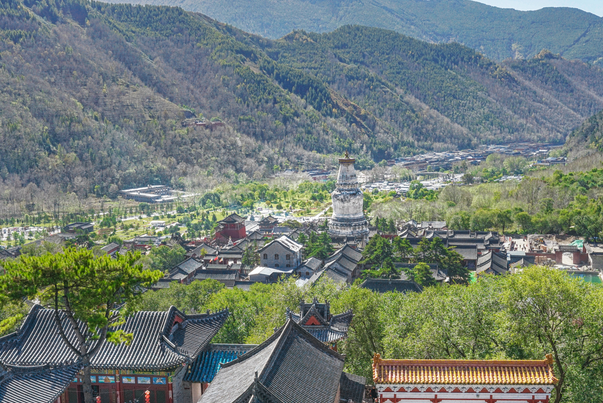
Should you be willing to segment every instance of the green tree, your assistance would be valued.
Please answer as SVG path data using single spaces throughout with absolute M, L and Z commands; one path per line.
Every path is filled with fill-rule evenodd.
M 261 261 L 260 256 L 257 252 L 257 244 L 255 241 L 252 245 L 248 245 L 243 252 L 242 261 L 243 264 L 249 267 L 255 267 L 259 265 Z
M 447 273 L 451 284 L 468 284 L 470 277 L 470 271 L 464 263 L 464 258 L 452 248 L 448 248 L 445 256 L 441 257 L 438 262 L 439 267 Z
M 522 228 L 523 233 L 527 233 L 531 231 L 532 227 L 532 217 L 527 213 L 522 211 L 522 212 L 517 213 L 515 216 L 515 220 L 516 224 Z
M 585 388 L 575 380 L 595 377 L 600 379 L 601 361 L 603 361 L 603 341 L 600 334 L 603 323 L 603 290 L 581 280 L 573 278 L 563 271 L 545 267 L 534 266 L 524 270 L 520 275 L 507 277 L 502 297 L 512 334 L 525 349 L 535 356 L 551 353 L 554 363 L 554 372 L 559 381 L 555 386 L 555 403 L 563 401 L 566 396 L 570 402 L 589 401 L 580 397 Z M 591 383 L 590 387 L 596 387 L 600 396 L 603 391 L 603 386 L 600 381 L 596 386 Z
M 389 240 L 383 237 L 377 235 L 372 238 L 371 239 L 362 253 L 362 259 L 359 263 L 370 267 L 368 268 L 377 269 L 387 260 L 392 260 L 393 256 L 393 247 Z
M 496 212 L 495 217 L 495 222 L 498 227 L 501 228 L 503 235 L 505 232 L 505 230 L 507 226 L 512 224 L 513 222 L 512 215 L 512 211 L 507 209 L 508 210 L 500 210 Z
M 162 275 L 161 271 L 144 271 L 141 265 L 134 265 L 140 256 L 129 253 L 125 256 L 119 255 L 116 260 L 107 256 L 95 257 L 90 250 L 69 248 L 62 253 L 37 256 L 23 256 L 16 260 L 4 262 L 5 275 L 0 278 L 0 291 L 13 301 L 20 301 L 24 298 L 39 298 L 42 303 L 55 311 L 55 323 L 59 331 L 59 335 L 67 346 L 81 360 L 83 367 L 83 387 L 85 403 L 94 403 L 91 381 L 90 361 L 106 340 L 115 343 L 130 342 L 133 336 L 122 331 L 110 331 L 115 326 L 121 324 L 125 320 L 117 307 L 124 303 L 131 303 L 139 298 L 142 287 L 147 287 L 159 280 Z M 77 336 L 75 342 L 71 342 L 65 334 L 73 333 Z M 86 325 L 85 329 L 79 325 L 78 320 Z M 65 316 L 68 320 L 62 321 Z
M 392 243 L 394 257 L 396 261 L 407 262 L 410 258 L 412 256 L 413 248 L 408 239 L 399 237 L 394 237 Z
M 153 270 L 158 270 L 165 271 L 174 267 L 185 259 L 186 251 L 179 244 L 172 247 L 162 245 L 156 248 L 153 248 L 149 254 L 143 262 L 148 262 L 149 267 Z M 177 228 L 176 226 L 171 228 Z
M 171 283 L 169 288 L 156 291 L 144 293 L 140 299 L 131 303 L 131 310 L 144 311 L 166 311 L 170 306 L 174 306 L 183 312 L 190 314 L 201 313 L 208 309 L 208 305 L 215 294 L 221 291 L 225 287 L 221 282 L 211 279 L 200 281 L 194 281 L 187 285 L 179 283 L 175 281 Z
M 329 257 L 334 251 L 332 244 L 332 240 L 326 231 L 317 236 L 312 231 L 308 243 L 306 258 L 315 257 L 319 259 L 323 260 Z
M 410 280 L 412 280 L 423 287 L 433 286 L 437 284 L 431 272 L 429 265 L 425 263 L 421 262 L 406 270 L 406 273 Z
M 395 279 L 399 279 L 400 277 L 401 270 L 397 269 L 394 264 L 391 258 L 386 258 L 381 264 L 378 268 L 369 269 L 365 270 L 362 274 L 364 278 L 378 278 Z

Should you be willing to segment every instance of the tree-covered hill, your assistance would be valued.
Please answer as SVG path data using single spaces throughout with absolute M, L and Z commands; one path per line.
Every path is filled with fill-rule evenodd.
M 80 0 L 6 0 L 0 4 L 0 176 L 5 188 L 39 187 L 42 191 L 56 185 L 79 194 L 115 195 L 119 188 L 159 183 L 196 188 L 208 178 L 237 180 L 242 177 L 261 177 L 288 167 L 324 166 L 333 155 L 348 150 L 356 156 L 377 161 L 429 149 L 457 149 L 485 143 L 532 140 L 560 142 L 587 118 L 603 108 L 603 72 L 598 68 L 542 52 L 534 59 L 498 64 L 459 44 L 434 45 L 382 29 L 348 26 L 329 34 L 293 33 L 276 42 L 255 36 L 203 16 L 172 7 L 116 5 Z M 202 119 L 223 121 L 209 129 L 193 122 Z
M 602 111 L 593 116 L 586 121 L 577 129 L 571 133 L 567 140 L 567 148 L 572 151 L 576 151 L 580 149 L 594 150 L 603 153 L 603 109 Z
M 312 32 L 328 32 L 345 25 L 354 24 L 388 29 L 423 40 L 439 43 L 458 42 L 481 52 L 491 59 L 500 61 L 509 58 L 532 58 L 543 49 L 548 49 L 568 59 L 578 59 L 590 62 L 601 61 L 603 56 L 603 18 L 577 9 L 567 8 L 545 8 L 541 10 L 528 12 L 497 8 L 468 0 L 373 0 L 369 1 L 357 0 L 120 0 L 109 0 L 116 3 L 150 4 L 178 6 L 190 11 L 199 12 L 249 32 L 271 38 L 279 38 L 294 30 L 304 30 Z
M 570 131 L 603 107 L 603 70 L 581 62 L 570 62 L 547 51 L 540 52 L 534 59 L 511 61 L 499 65 L 470 49 L 457 44 L 434 45 L 383 29 L 354 26 L 347 26 L 326 34 L 309 34 L 299 31 L 273 42 L 265 42 L 266 53 L 276 61 L 301 69 L 315 75 L 340 93 L 367 110 L 381 122 L 387 122 L 388 133 L 399 136 L 398 144 L 409 143 L 426 148 L 437 148 L 452 144 L 460 148 L 468 147 L 476 141 L 505 142 L 529 139 L 561 142 Z

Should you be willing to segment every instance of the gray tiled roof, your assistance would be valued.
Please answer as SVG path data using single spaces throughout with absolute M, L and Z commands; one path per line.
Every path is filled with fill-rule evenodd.
M 105 341 L 91 361 L 92 368 L 99 369 L 158 370 L 167 370 L 193 359 L 200 349 L 205 347 L 222 326 L 228 316 L 228 310 L 206 315 L 184 315 L 173 307 L 164 312 L 139 312 L 127 318 L 125 324 L 115 328 L 133 334 L 133 339 L 130 345 L 121 344 L 117 345 Z M 78 358 L 66 345 L 60 336 L 54 318 L 54 310 L 42 308 L 36 304 L 32 309 L 20 329 L 16 332 L 0 338 L 0 361 L 14 365 L 55 365 L 74 361 Z M 61 312 L 62 320 L 67 338 L 75 344 L 76 336 L 65 315 Z M 176 324 L 179 319 L 183 324 Z M 84 330 L 86 325 L 80 324 Z
M 1 247 L 0 248 L 0 260 L 13 259 L 15 256 L 7 250 Z
M 476 260 L 478 256 L 477 255 L 477 246 L 475 245 L 469 245 L 465 246 L 456 246 L 452 249 L 460 254 L 465 260 Z
M 278 243 L 280 244 L 287 249 L 288 249 L 293 252 L 297 252 L 304 246 L 294 241 L 288 237 L 286 236 L 282 236 L 272 241 L 268 244 L 262 248 L 258 250 L 259 253 L 271 246 L 274 243 Z
M 54 367 L 50 366 L 27 367 L 5 366 L 0 364 L 0 402 L 15 403 L 52 403 L 69 385 L 82 366 L 78 363 L 63 365 Z
M 204 265 L 198 261 L 192 258 L 190 258 L 180 263 L 176 266 L 177 268 L 178 269 L 188 274 L 195 272 L 195 271 L 200 269 Z
M 303 266 L 301 267 L 307 267 L 313 271 L 315 271 L 321 267 L 323 262 L 319 259 L 312 257 L 303 262 Z
M 351 400 L 355 403 L 362 403 L 364 395 L 365 390 L 366 378 L 360 376 L 342 372 L 340 383 L 340 392 L 341 394 L 340 399 L 346 401 Z
M 349 277 L 345 275 L 334 270 L 328 268 L 323 271 L 320 273 L 325 275 L 330 279 L 337 283 L 346 283 Z
M 508 271 L 508 262 L 505 256 L 492 251 L 483 254 L 478 258 L 477 262 L 476 273 L 486 272 L 486 273 L 499 275 L 500 274 L 506 274 Z
M 111 243 L 101 248 L 101 250 L 107 252 L 111 250 L 118 249 L 120 246 L 116 243 Z
M 204 249 L 206 253 L 206 256 L 213 256 L 217 255 L 217 250 L 214 248 L 206 244 L 201 244 L 191 251 L 187 253 L 188 256 L 192 256 L 194 254 L 198 256 L 202 255 L 201 254 L 201 251 Z
M 215 279 L 213 280 L 236 280 L 238 272 L 236 270 L 222 269 L 208 269 L 206 270 L 199 270 L 195 276 L 195 280 Z
M 244 223 L 245 221 L 245 219 L 241 217 L 238 214 L 234 213 L 230 214 L 230 215 L 219 221 L 219 223 Z
M 217 403 L 252 402 L 271 403 L 275 402 L 292 403 L 312 403 L 333 402 L 337 396 L 344 358 L 313 337 L 292 320 L 288 320 L 286 324 L 267 340 L 255 349 L 231 362 L 224 365 L 198 403 Z M 258 382 L 265 388 L 264 399 L 256 395 Z
M 391 279 L 366 279 L 361 285 L 362 288 L 370 289 L 372 291 L 381 293 L 392 292 L 398 292 L 402 293 L 413 292 L 422 292 L 422 288 L 416 282 L 407 280 Z

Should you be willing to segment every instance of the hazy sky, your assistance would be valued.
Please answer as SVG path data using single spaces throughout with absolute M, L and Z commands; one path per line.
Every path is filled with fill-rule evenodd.
M 535 10 L 547 7 L 569 7 L 578 8 L 583 10 L 603 17 L 603 0 L 474 0 L 476 1 L 494 6 L 505 8 L 513 8 L 519 10 Z

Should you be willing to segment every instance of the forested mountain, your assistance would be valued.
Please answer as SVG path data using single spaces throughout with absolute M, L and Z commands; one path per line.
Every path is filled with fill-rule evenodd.
M 595 150 L 603 153 L 603 110 L 587 120 L 577 129 L 571 133 L 567 140 L 567 147 L 573 151 L 580 148 L 585 148 L 588 150 Z
M 581 62 L 571 62 L 544 51 L 533 59 L 498 64 L 459 44 L 433 45 L 382 29 L 348 26 L 329 34 L 293 33 L 276 42 L 245 33 L 204 16 L 169 7 L 116 5 L 80 0 L 4 0 L 0 6 L 0 190 L 59 186 L 79 194 L 115 195 L 118 188 L 156 183 L 195 188 L 207 178 L 261 177 L 287 167 L 322 166 L 334 154 L 348 150 L 361 159 L 380 160 L 428 149 L 464 148 L 486 142 L 504 142 L 524 140 L 562 141 L 569 132 L 603 107 L 603 71 Z M 224 121 L 211 130 L 194 124 L 192 116 Z
M 332 31 L 341 26 L 353 24 L 389 29 L 419 39 L 437 43 L 458 42 L 481 52 L 491 59 L 501 61 L 508 58 L 530 58 L 535 56 L 543 49 L 547 49 L 568 59 L 578 59 L 590 62 L 603 61 L 603 18 L 577 9 L 567 8 L 547 8 L 529 12 L 498 8 L 467 0 L 287 0 L 109 0 L 116 3 L 148 4 L 178 6 L 190 11 L 199 12 L 249 32 L 270 38 L 279 38 L 294 30 L 303 30 L 322 33 Z

